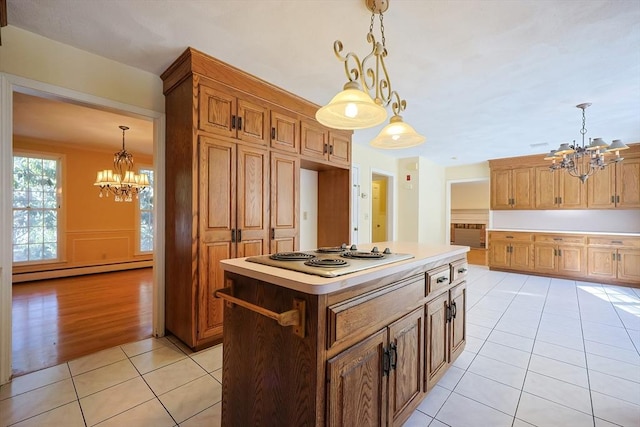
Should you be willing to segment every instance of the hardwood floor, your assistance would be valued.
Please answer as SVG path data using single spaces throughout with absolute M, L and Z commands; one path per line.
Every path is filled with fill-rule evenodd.
M 12 332 L 12 361 L 13 375 L 17 376 L 52 366 L 111 347 L 143 339 L 152 336 L 152 302 L 153 272 L 152 268 L 22 283 L 13 285 Z

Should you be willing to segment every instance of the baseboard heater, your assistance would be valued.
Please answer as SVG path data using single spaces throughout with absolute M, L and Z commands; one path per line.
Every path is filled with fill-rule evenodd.
M 18 283 L 32 281 L 58 278 L 100 273 L 128 270 L 142 268 L 153 267 L 153 260 L 146 260 L 144 261 L 137 261 L 122 263 L 108 264 L 87 266 L 64 268 L 31 272 L 15 273 L 12 276 L 12 283 Z

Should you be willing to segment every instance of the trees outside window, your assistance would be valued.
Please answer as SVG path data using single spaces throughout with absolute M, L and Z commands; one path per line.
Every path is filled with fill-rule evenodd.
M 140 220 L 139 224 L 140 228 L 139 239 L 139 248 L 140 252 L 149 252 L 153 251 L 153 229 L 154 221 L 153 214 L 154 192 L 154 172 L 152 169 L 140 168 L 139 173 L 147 174 L 149 181 L 149 187 L 143 190 L 139 195 L 139 216 Z
M 59 256 L 59 236 L 58 223 L 60 206 L 59 199 L 61 158 L 39 154 L 22 154 L 13 156 L 13 263 L 37 262 L 57 260 Z

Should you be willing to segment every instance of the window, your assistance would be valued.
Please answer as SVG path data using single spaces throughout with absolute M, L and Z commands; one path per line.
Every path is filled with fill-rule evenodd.
M 140 252 L 149 252 L 153 251 L 153 223 L 154 225 L 153 214 L 154 186 L 154 172 L 152 169 L 140 168 L 139 173 L 147 174 L 149 181 L 149 187 L 139 193 L 139 213 L 140 223 L 139 244 Z
M 60 185 L 60 158 L 39 154 L 25 154 L 13 156 L 13 263 L 50 261 L 58 259 L 59 253 L 58 230 L 59 204 L 58 197 Z

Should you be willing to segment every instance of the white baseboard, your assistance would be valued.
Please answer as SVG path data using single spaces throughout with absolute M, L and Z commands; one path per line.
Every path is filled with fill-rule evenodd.
M 12 283 L 18 283 L 31 281 L 83 275 L 107 272 L 119 271 L 149 267 L 153 267 L 153 260 L 147 260 L 145 261 L 136 261 L 124 263 L 110 264 L 90 266 L 79 267 L 58 269 L 34 272 L 29 272 L 13 274 L 12 279 Z

